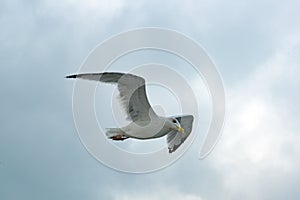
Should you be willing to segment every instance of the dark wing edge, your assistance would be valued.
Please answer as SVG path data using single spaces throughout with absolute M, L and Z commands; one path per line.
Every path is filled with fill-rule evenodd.
M 124 73 L 112 72 L 106 72 L 102 73 L 91 73 L 75 74 L 66 76 L 65 78 L 77 78 L 94 81 L 97 81 L 109 83 L 117 83 L 121 77 L 125 75 Z

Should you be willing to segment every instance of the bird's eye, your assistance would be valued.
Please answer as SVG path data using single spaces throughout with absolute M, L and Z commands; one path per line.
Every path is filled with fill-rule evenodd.
M 178 122 L 174 119 L 172 119 L 173 124 L 174 123 L 176 123 Z

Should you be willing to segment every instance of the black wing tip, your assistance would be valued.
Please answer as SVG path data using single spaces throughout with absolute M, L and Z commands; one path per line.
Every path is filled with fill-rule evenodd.
M 65 78 L 69 79 L 70 78 L 77 78 L 77 75 L 67 75 L 69 76 L 65 76 Z

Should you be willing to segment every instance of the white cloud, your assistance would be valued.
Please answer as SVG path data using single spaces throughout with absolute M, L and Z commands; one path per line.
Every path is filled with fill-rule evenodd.
M 27 126 L 15 126 L 10 123 L 3 127 L 3 133 L 20 133 L 16 141 L 16 134 L 6 134 L 2 146 L 7 150 L 12 140 L 22 151 L 1 151 L 5 175 L 0 184 L 5 190 L 4 195 L 18 191 L 18 195 L 25 199 L 33 196 L 67 198 L 73 197 L 91 199 L 97 194 L 102 198 L 108 191 L 102 188 L 114 187 L 110 194 L 115 195 L 116 199 L 201 199 L 202 195 L 208 199 L 290 199 L 300 199 L 285 197 L 290 194 L 299 195 L 299 126 L 299 57 L 299 32 L 295 32 L 299 27 L 299 12 L 295 2 L 241 2 L 237 5 L 234 1 L 219 2 L 205 1 L 191 1 L 172 4 L 159 1 L 155 3 L 142 1 L 138 4 L 123 0 L 110 1 L 82 0 L 78 1 L 72 0 L 63 1 L 51 0 L 40 2 L 23 3 L 18 1 L 1 1 L 1 24 L 3 28 L 1 41 L 3 57 L 2 61 L 6 74 L 13 74 L 19 77 L 14 79 L 15 87 L 9 87 L 7 116 L 13 115 L 14 121 L 23 124 L 24 109 L 15 110 L 19 102 L 12 99 L 22 99 L 22 105 L 38 105 L 54 112 L 52 115 L 65 117 L 58 121 L 59 125 L 53 127 L 53 120 L 46 120 L 49 112 L 44 117 L 44 111 L 37 117 L 42 120 L 39 126 L 30 126 L 36 117 L 36 110 L 26 109 Z M 210 54 L 215 57 L 227 83 L 234 84 L 230 73 L 240 71 L 239 75 L 245 75 L 257 67 L 257 63 L 273 52 L 273 47 L 279 46 L 277 40 L 290 34 L 273 56 L 245 80 L 239 82 L 240 86 L 228 89 L 228 108 L 227 123 L 220 141 L 213 152 L 208 158 L 196 165 L 194 160 L 198 150 L 195 145 L 173 166 L 155 174 L 137 176 L 123 175 L 102 167 L 85 152 L 77 139 L 71 118 L 69 102 L 71 94 L 63 95 L 57 89 L 63 87 L 62 79 L 66 66 L 76 66 L 96 43 L 111 35 L 138 26 L 160 26 L 179 30 L 196 39 L 208 49 Z M 53 102 L 53 96 L 50 90 L 45 93 L 36 86 L 38 82 L 45 83 L 45 76 L 37 76 L 38 72 L 44 75 L 49 70 L 42 70 L 41 65 L 54 70 L 46 85 L 56 88 L 56 98 L 62 107 Z M 37 143 L 32 138 L 45 135 L 50 138 L 44 144 L 42 139 L 43 151 L 36 151 L 36 145 L 28 146 L 26 140 Z M 38 162 L 40 152 L 52 152 L 43 161 L 43 167 Z M 48 51 L 42 58 L 39 44 L 44 44 Z M 190 192 L 185 193 L 167 188 L 171 185 Z M 26 92 L 20 90 L 20 86 L 35 86 Z M 69 127 L 70 131 L 63 131 L 69 134 L 62 134 L 61 127 Z M 158 183 L 164 190 L 153 190 Z M 30 159 L 25 164 L 21 162 L 22 158 Z M 66 144 L 73 151 L 65 151 Z M 185 172 L 185 176 L 178 176 L 178 172 Z M 63 104 L 60 100 L 65 100 L 69 104 Z M 75 68 L 69 67 L 69 74 Z M 39 191 L 35 189 L 37 185 L 41 186 Z M 26 188 L 22 183 L 26 180 Z M 225 187 L 218 181 L 223 181 Z M 190 187 L 191 179 L 194 183 Z M 40 194 L 33 194 L 32 190 Z
M 273 194 L 265 192 L 271 188 L 282 187 L 286 185 L 291 177 L 300 176 L 298 169 L 300 162 L 299 156 L 300 150 L 299 146 L 300 138 L 299 132 L 298 119 L 294 117 L 292 110 L 295 99 L 292 98 L 295 92 L 295 84 L 299 86 L 299 80 L 297 76 L 300 72 L 298 59 L 296 55 L 299 50 L 300 40 L 289 40 L 265 63 L 260 66 L 248 79 L 240 82 L 239 86 L 233 88 L 228 91 L 228 109 L 226 126 L 224 129 L 224 133 L 212 156 L 214 167 L 221 172 L 224 177 L 224 184 L 232 198 L 238 195 L 244 195 L 244 199 L 265 199 L 282 191 L 278 190 Z
M 74 11 L 72 12 L 77 12 L 83 14 L 90 14 L 110 17 L 111 15 L 115 14 L 120 11 L 123 7 L 126 1 L 122 0 L 103 0 L 99 1 L 95 0 L 78 0 L 80 1 L 72 0 L 66 0 L 64 1 L 47 1 L 47 6 L 58 8 L 68 9 L 68 10 L 72 9 Z
M 144 192 L 146 191 L 139 192 L 135 192 L 128 194 L 129 193 L 123 194 L 116 194 L 114 199 L 121 200 L 141 200 L 139 199 L 148 200 L 163 200 L 167 199 L 178 200 L 204 200 L 204 199 L 197 195 L 180 192 L 177 190 L 171 189 L 164 186 L 164 188 L 162 189 L 157 190 L 153 190 L 150 192 Z

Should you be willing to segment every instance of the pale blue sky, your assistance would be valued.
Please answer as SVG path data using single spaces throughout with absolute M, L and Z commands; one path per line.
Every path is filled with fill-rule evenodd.
M 93 0 L 81 1 L 70 0 L 64 1 L 51 0 L 37 1 L 4 0 L 0 2 L 0 71 L 2 75 L 0 89 L 1 94 L 0 163 L 0 199 L 6 200 L 19 199 L 152 199 L 186 199 L 190 200 L 203 199 L 300 199 L 300 193 L 298 188 L 300 183 L 299 160 L 300 147 L 299 114 L 300 85 L 298 76 L 300 71 L 300 47 L 299 10 L 300 4 L 296 1 L 195 1 L 141 1 L 137 2 L 121 0 L 105 1 L 98 2 Z M 91 50 L 99 43 L 112 35 L 131 29 L 146 26 L 153 26 L 171 29 L 184 33 L 194 39 L 205 48 L 218 67 L 223 78 L 227 97 L 227 118 L 222 137 L 212 154 L 203 161 L 197 159 L 199 147 L 194 144 L 181 159 L 170 167 L 155 173 L 143 175 L 133 175 L 116 172 L 102 165 L 91 157 L 80 142 L 76 132 L 72 114 L 72 95 L 73 83 L 62 78 L 67 74 L 75 72 Z

